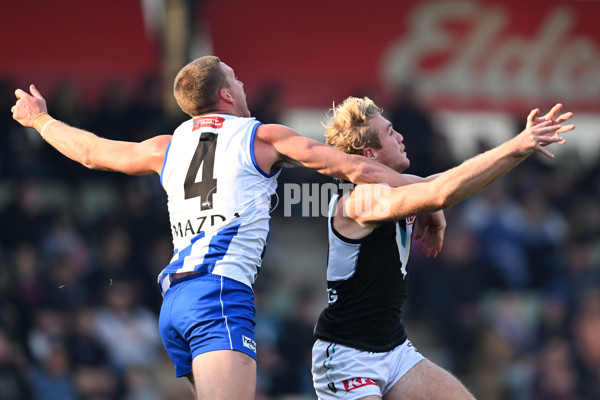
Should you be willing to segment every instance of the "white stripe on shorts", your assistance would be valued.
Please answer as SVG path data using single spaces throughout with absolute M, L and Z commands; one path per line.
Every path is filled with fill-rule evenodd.
M 220 278 L 220 282 L 221 286 L 220 289 L 219 298 L 221 306 L 222 311 L 222 315 L 225 320 L 225 325 L 228 333 L 228 337 L 230 345 L 230 349 L 233 350 L 232 338 L 231 337 L 231 332 L 228 325 L 228 321 L 227 317 L 224 312 L 224 306 L 222 298 L 223 288 L 223 281 L 224 277 L 222 275 Z

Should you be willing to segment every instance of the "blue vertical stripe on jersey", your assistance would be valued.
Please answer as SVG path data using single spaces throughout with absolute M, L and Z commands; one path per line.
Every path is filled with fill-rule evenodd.
M 172 262 L 164 269 L 163 273 L 173 273 L 182 267 L 184 262 L 185 258 L 191 254 L 192 247 L 195 242 L 200 239 L 204 238 L 205 234 L 205 231 L 202 231 L 201 233 L 193 237 L 189 246 L 186 247 L 177 253 L 178 258 Z
M 220 231 L 210 239 L 208 251 L 204 257 L 204 262 L 195 268 L 196 271 L 204 271 L 209 273 L 213 272 L 216 263 L 222 259 L 226 254 L 233 239 L 237 234 L 241 224 L 237 224 L 226 228 Z
M 172 141 L 172 137 L 171 140 L 170 140 L 164 155 L 163 164 L 162 169 L 161 167 L 160 180 L 161 184 L 163 187 L 164 189 L 163 175 L 167 160 L 167 158 Z
M 249 149 L 251 157 L 252 162 L 257 171 L 267 178 L 270 178 L 274 176 L 279 172 L 281 171 L 281 168 L 279 168 L 274 172 L 269 174 L 261 169 L 256 160 L 254 152 L 254 143 L 257 127 L 263 124 L 259 122 L 257 123 L 256 123 L 252 129 L 251 137 L 249 143 Z

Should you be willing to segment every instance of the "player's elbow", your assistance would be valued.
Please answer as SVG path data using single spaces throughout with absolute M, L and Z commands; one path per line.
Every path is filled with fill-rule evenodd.
M 442 188 L 437 191 L 436 195 L 437 199 L 436 198 L 437 207 L 435 211 L 440 210 L 446 209 L 454 205 L 459 202 L 461 198 L 459 192 L 451 190 L 447 188 Z
M 77 161 L 85 167 L 89 169 L 98 169 L 92 158 L 92 152 L 89 150 L 91 149 L 83 148 L 80 153 Z
M 350 182 L 357 183 L 367 183 L 378 182 L 375 178 L 376 169 L 370 164 L 365 162 L 359 162 L 354 164 L 352 168 L 346 173 L 346 177 Z
M 432 212 L 441 210 L 445 209 L 449 207 L 455 203 L 451 192 L 442 187 L 441 188 L 436 185 L 432 185 L 428 188 L 429 190 L 429 197 L 430 199 L 429 204 L 430 206 L 428 212 Z
M 455 203 L 450 196 L 444 194 L 440 194 L 438 197 L 436 202 L 434 211 L 437 211 L 442 210 L 448 208 L 454 204 Z

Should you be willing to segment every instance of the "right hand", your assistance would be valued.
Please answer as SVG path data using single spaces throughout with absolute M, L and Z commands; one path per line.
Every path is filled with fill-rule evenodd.
M 14 119 L 22 125 L 26 127 L 33 127 L 33 122 L 36 116 L 40 115 L 42 113 L 47 112 L 46 102 L 34 85 L 30 85 L 30 94 L 21 89 L 17 89 L 15 92 L 17 99 L 16 103 L 11 109 L 12 114 Z

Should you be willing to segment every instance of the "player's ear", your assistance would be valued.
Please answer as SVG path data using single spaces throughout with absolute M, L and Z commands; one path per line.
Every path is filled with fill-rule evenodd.
M 375 154 L 372 148 L 368 147 L 363 150 L 363 156 L 365 156 L 367 158 L 375 159 Z
M 233 104 L 234 103 L 234 99 L 230 92 L 227 88 L 223 88 L 219 90 L 219 96 L 221 100 L 229 104 Z

